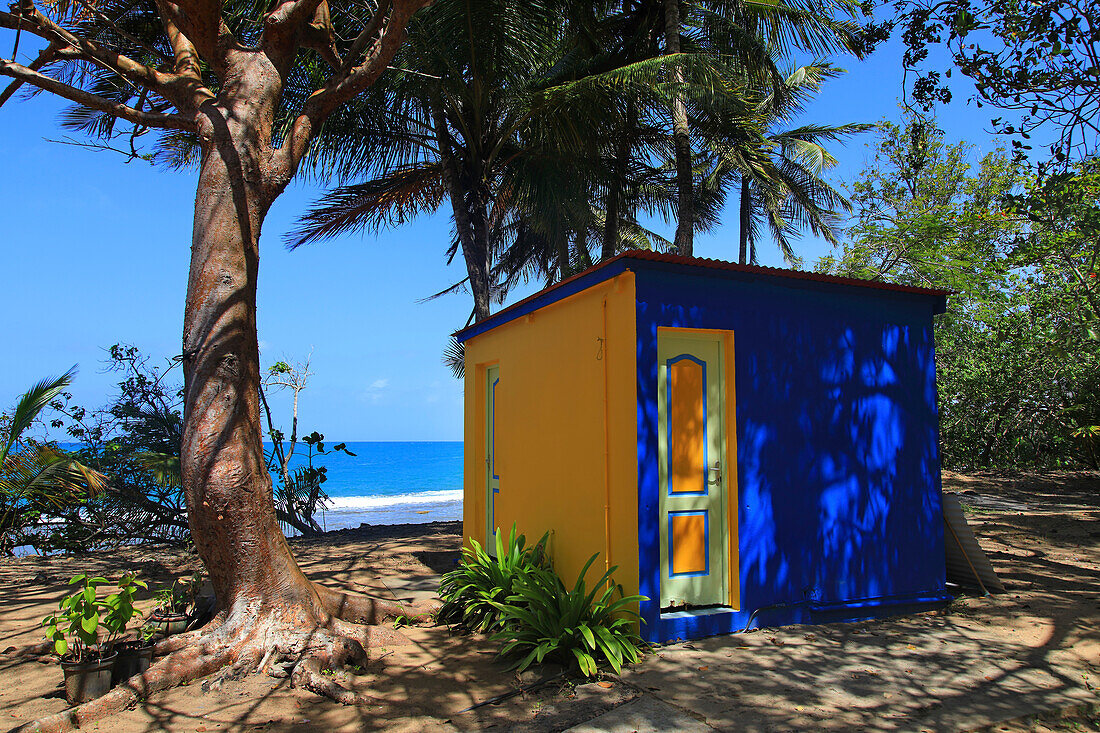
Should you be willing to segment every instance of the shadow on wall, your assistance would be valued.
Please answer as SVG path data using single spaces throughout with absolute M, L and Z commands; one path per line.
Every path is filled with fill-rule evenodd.
M 861 600 L 882 601 L 943 591 L 944 582 L 932 310 L 927 301 L 792 289 L 754 283 L 698 282 L 703 279 L 662 277 L 650 288 L 639 287 L 638 304 L 640 522 L 644 526 L 657 511 L 656 340 L 658 325 L 735 330 L 739 540 L 743 612 L 777 604 L 802 604 L 803 612 L 783 614 L 784 622 L 810 620 L 804 608 Z M 642 553 L 656 553 L 655 532 L 641 531 Z M 643 570 L 643 594 L 660 587 L 656 568 L 647 579 Z M 722 287 L 722 298 L 710 292 Z

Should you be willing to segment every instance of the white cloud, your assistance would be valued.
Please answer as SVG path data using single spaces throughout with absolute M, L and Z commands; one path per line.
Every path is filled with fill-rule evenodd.
M 388 389 L 390 380 L 387 378 L 379 378 L 370 383 L 360 394 L 360 399 L 371 404 L 376 404 L 380 402 L 386 390 Z

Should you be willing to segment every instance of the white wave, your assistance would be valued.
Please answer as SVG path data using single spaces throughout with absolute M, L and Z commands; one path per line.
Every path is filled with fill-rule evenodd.
M 330 497 L 327 503 L 328 511 L 340 511 L 373 509 L 403 505 L 424 504 L 433 504 L 453 502 L 460 502 L 463 497 L 463 490 L 441 490 L 381 496 L 364 496 Z

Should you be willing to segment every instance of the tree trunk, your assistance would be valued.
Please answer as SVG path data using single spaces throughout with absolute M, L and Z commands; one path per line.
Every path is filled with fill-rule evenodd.
M 230 620 L 243 613 L 253 619 L 271 611 L 281 615 L 294 606 L 319 607 L 317 595 L 294 561 L 275 517 L 271 479 L 263 455 L 259 400 L 260 373 L 255 310 L 259 234 L 272 197 L 265 189 L 267 177 L 260 145 L 253 143 L 256 126 L 217 109 L 207 114 L 209 141 L 204 145 L 195 210 L 191 265 L 184 319 L 183 367 L 185 378 L 185 419 L 181 456 L 184 489 L 195 546 L 209 572 L 220 606 Z
M 748 251 L 752 221 L 752 195 L 750 182 L 748 176 L 742 175 L 741 180 L 740 202 L 739 235 L 740 244 L 739 251 L 739 263 L 743 265 L 749 263 L 749 255 Z
M 181 450 L 182 482 L 194 544 L 209 573 L 220 610 L 214 635 L 239 646 L 237 654 L 263 654 L 263 647 L 277 644 L 290 648 L 331 649 L 338 618 L 375 622 L 375 610 L 393 612 L 397 605 L 344 595 L 311 583 L 298 568 L 276 518 L 271 477 L 263 456 L 256 304 L 259 235 L 267 211 L 286 185 L 271 170 L 271 148 L 259 141 L 268 140 L 281 85 L 276 71 L 258 62 L 243 70 L 234 82 L 241 87 L 224 97 L 231 101 L 205 108 L 199 134 L 203 151 L 195 209 L 191 261 L 184 317 L 183 352 L 185 422 Z
M 694 207 L 693 176 L 689 128 L 685 104 L 679 87 L 684 81 L 681 68 L 677 65 L 670 72 L 673 92 L 672 113 L 677 192 L 677 226 L 674 243 L 677 254 L 693 256 Z M 680 54 L 680 24 L 678 0 L 665 0 L 665 55 Z
M 444 179 L 452 207 L 459 243 L 467 269 L 467 274 L 474 303 L 474 320 L 479 323 L 490 316 L 490 264 L 488 254 L 487 220 L 482 216 L 480 226 L 471 210 L 474 194 L 460 179 L 462 174 L 455 156 L 450 134 L 440 101 L 436 99 L 432 111 L 436 137 L 439 143 Z
M 616 151 L 613 178 L 608 188 L 601 252 L 601 260 L 607 260 L 614 256 L 620 241 L 620 225 L 622 214 L 622 199 L 623 189 L 626 184 L 627 170 L 632 144 L 633 122 L 631 115 L 635 107 L 631 102 Z
M 471 223 L 472 245 L 468 248 L 464 247 L 464 255 L 467 265 L 475 307 L 475 320 L 480 321 L 489 318 L 492 293 L 492 288 L 489 233 L 488 192 L 483 190 L 482 186 L 475 184 L 468 194 L 468 215 Z
M 621 184 L 616 175 L 616 180 L 612 181 L 608 190 L 605 211 L 605 218 L 601 249 L 601 262 L 614 257 L 619 240 L 620 203 L 621 195 Z

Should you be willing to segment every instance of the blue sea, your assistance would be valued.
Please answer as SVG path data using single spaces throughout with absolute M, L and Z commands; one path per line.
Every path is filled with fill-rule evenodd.
M 338 442 L 325 440 L 325 447 L 329 452 L 314 459 L 314 465 L 326 466 L 328 479 L 322 486 L 330 498 L 326 509 L 318 513 L 317 520 L 327 530 L 356 527 L 362 524 L 400 524 L 462 519 L 463 442 L 350 442 L 345 445 L 355 456 L 329 450 Z M 305 465 L 306 446 L 298 443 L 290 467 Z

